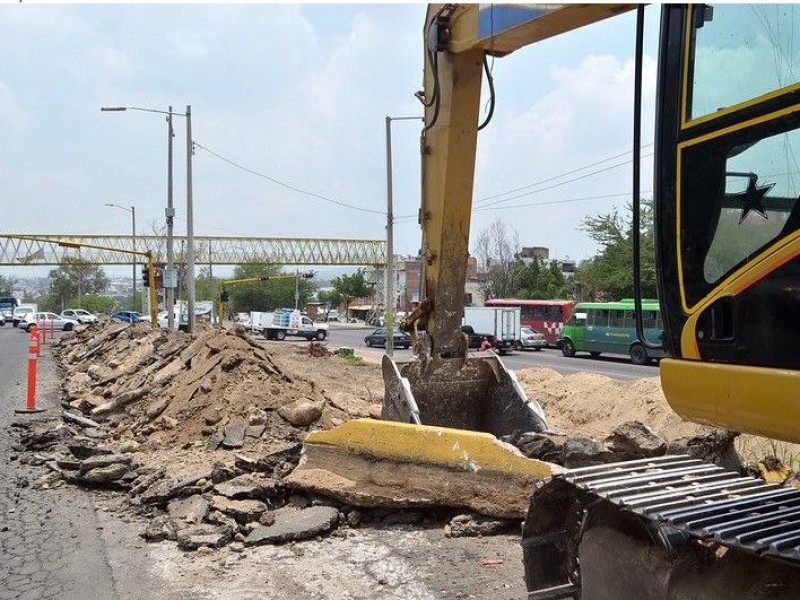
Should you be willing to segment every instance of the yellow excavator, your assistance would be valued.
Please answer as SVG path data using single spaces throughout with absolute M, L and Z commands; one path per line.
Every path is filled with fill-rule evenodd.
M 502 490 L 511 481 L 530 482 L 531 497 L 522 537 L 528 599 L 800 598 L 800 489 L 770 484 L 688 456 L 669 456 L 568 470 L 522 458 L 509 459 L 496 438 L 517 431 L 547 431 L 547 417 L 496 357 L 469 353 L 460 331 L 478 134 L 482 72 L 486 72 L 493 103 L 494 91 L 486 57 L 506 55 L 532 43 L 632 10 L 636 11 L 636 55 L 633 126 L 633 187 L 634 239 L 638 241 L 644 7 L 639 5 L 443 5 L 429 6 L 424 29 L 425 83 L 419 96 L 426 108 L 422 141 L 422 197 L 423 301 L 402 325 L 416 336 L 414 359 L 401 364 L 384 357 L 385 397 L 381 421 L 361 420 L 332 431 L 314 433 L 307 439 L 308 462 L 296 477 L 302 483 L 363 505 L 382 493 L 410 506 L 436 496 L 438 486 L 460 503 L 503 515 Z M 791 442 L 800 442 L 800 164 L 800 60 L 795 62 L 794 33 L 800 49 L 800 13 L 790 5 L 671 5 L 661 6 L 655 129 L 655 218 L 657 275 L 667 357 L 659 363 L 663 388 L 670 406 L 685 419 Z M 484 478 L 479 485 L 462 489 L 453 479 L 438 477 L 431 466 Z M 639 337 L 643 344 L 638 250 L 635 246 L 634 276 Z M 331 476 L 343 452 L 362 457 L 358 466 Z M 384 460 L 396 465 L 388 476 L 374 468 Z

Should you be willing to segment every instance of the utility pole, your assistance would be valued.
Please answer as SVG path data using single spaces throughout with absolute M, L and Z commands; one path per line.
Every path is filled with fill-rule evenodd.
M 167 207 L 165 212 L 167 227 L 167 264 L 164 276 L 165 300 L 165 307 L 167 312 L 168 330 L 174 330 L 174 311 L 176 279 L 174 257 L 173 234 L 175 210 L 173 203 L 173 140 L 174 134 L 172 118 L 172 106 L 169 106 L 167 118 L 168 128 L 168 170 L 167 193 Z
M 386 116 L 385 120 L 386 134 L 386 158 L 387 180 L 387 238 L 385 315 L 386 339 L 386 355 L 392 358 L 394 349 L 394 337 L 393 333 L 395 304 L 394 291 L 393 231 L 393 200 L 391 136 L 391 117 Z
M 300 278 L 299 269 L 296 269 L 295 278 L 295 309 L 296 311 L 299 307 L 299 280 Z
M 195 281 L 193 211 L 192 186 L 192 161 L 193 147 L 191 129 L 191 106 L 187 105 L 185 114 L 187 121 L 187 237 L 187 318 L 188 332 L 194 332 L 195 318 Z
M 135 254 L 133 257 L 133 269 L 132 267 L 133 275 L 132 300 L 132 309 L 130 310 L 136 311 L 136 282 L 137 276 L 136 272 L 137 264 Z M 130 210 L 132 218 L 132 238 L 133 250 L 136 251 L 136 229 L 135 206 L 131 206 Z
M 404 117 L 394 117 L 386 116 L 385 120 L 387 187 L 387 245 L 386 268 L 385 326 L 387 334 L 386 341 L 386 356 L 393 356 L 394 346 L 394 315 L 396 307 L 396 301 L 394 289 L 393 230 L 393 202 L 391 128 L 391 122 L 397 120 L 417 120 L 424 121 L 423 117 L 408 116 Z

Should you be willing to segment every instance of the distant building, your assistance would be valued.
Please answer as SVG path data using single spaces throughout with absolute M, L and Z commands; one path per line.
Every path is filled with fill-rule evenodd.
M 395 255 L 394 274 L 395 311 L 411 312 L 420 301 L 421 264 L 419 256 L 409 256 Z M 484 296 L 478 272 L 478 263 L 475 257 L 470 256 L 468 260 L 465 287 L 464 292 L 466 305 L 475 306 L 483 306 Z M 376 290 L 375 303 L 381 306 L 385 304 L 385 278 L 382 270 L 373 270 L 369 276 L 370 280 L 376 282 Z
M 546 247 L 523 247 L 519 253 L 515 254 L 515 258 L 521 261 L 527 265 L 537 259 L 541 261 L 546 265 L 551 266 L 556 265 L 558 269 L 566 278 L 570 278 L 574 277 L 577 265 L 576 261 L 568 259 L 563 260 L 550 258 L 550 250 Z

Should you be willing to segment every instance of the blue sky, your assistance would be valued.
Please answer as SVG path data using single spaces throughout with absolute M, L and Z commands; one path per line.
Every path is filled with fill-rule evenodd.
M 139 231 L 151 231 L 150 223 L 162 224 L 166 192 L 166 127 L 162 116 L 144 113 L 100 113 L 102 105 L 127 105 L 180 110 L 192 104 L 195 141 L 251 169 L 352 205 L 375 210 L 385 209 L 384 116 L 422 114 L 414 93 L 421 85 L 423 5 L 37 5 L 0 5 L 0 194 L 2 207 L 24 207 L 2 229 L 22 233 L 128 233 L 130 220 L 124 212 L 104 207 L 105 202 L 136 206 Z M 492 62 L 498 99 L 494 121 L 480 134 L 475 199 L 525 186 L 630 149 L 634 15 L 629 14 L 547 41 Z M 297 194 L 231 167 L 200 149 L 194 157 L 195 230 L 197 234 L 381 239 L 385 234 L 383 216 L 343 208 Z M 504 206 L 629 192 L 630 167 L 616 169 L 473 213 L 473 239 L 497 217 L 516 227 L 523 245 L 548 246 L 557 257 L 586 258 L 595 248 L 578 227 L 583 216 L 623 205 L 624 197 L 511 209 Z M 418 123 L 394 123 L 395 211 L 398 216 L 416 214 L 419 203 Z M 185 124 L 177 118 L 175 146 L 176 230 L 185 231 Z M 653 100 L 658 7 L 648 7 L 645 101 Z M 417 253 L 420 229 L 411 218 L 397 224 L 395 240 L 398 253 Z M 652 110 L 647 109 L 643 142 L 652 142 Z M 650 189 L 652 159 L 644 159 L 643 189 Z

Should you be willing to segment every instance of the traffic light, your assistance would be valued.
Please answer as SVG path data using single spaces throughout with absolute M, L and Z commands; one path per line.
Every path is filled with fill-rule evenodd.
M 143 286 L 145 287 L 149 287 L 149 266 L 143 266 L 142 269 L 142 274 Z

